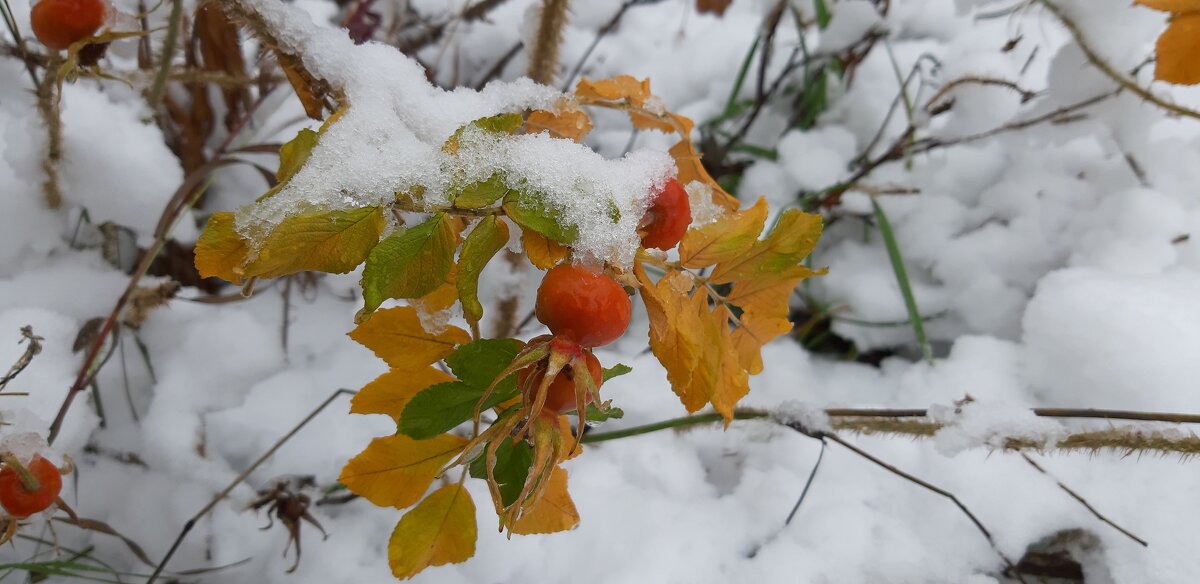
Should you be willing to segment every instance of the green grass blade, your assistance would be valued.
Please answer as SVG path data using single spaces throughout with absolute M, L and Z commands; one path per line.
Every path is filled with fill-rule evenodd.
M 903 259 L 888 218 L 886 214 L 873 196 L 871 200 L 879 230 L 882 236 L 904 300 L 909 319 L 922 353 L 925 360 L 932 363 L 933 359 L 932 348 L 928 341 L 924 329 L 922 317 L 913 294 Z
M 762 39 L 761 33 L 756 36 L 745 57 L 742 63 L 737 77 L 724 109 L 723 117 L 729 117 L 736 106 L 737 97 L 740 92 L 746 78 L 754 56 Z

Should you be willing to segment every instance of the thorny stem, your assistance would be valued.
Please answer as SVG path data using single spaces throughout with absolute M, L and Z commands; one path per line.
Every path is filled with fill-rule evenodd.
M 1200 435 L 1165 436 L 1129 427 L 1069 433 L 1052 445 L 1046 445 L 1045 440 L 1026 436 L 997 437 L 995 443 L 1003 450 L 1044 450 L 1048 449 L 1097 451 L 1107 449 L 1125 452 L 1145 450 L 1188 455 L 1200 454 Z M 864 434 L 899 434 L 917 438 L 931 438 L 943 427 L 942 423 L 928 419 L 926 409 L 870 409 L 832 408 L 824 411 L 833 429 Z M 1062 419 L 1092 419 L 1142 421 L 1184 424 L 1200 424 L 1200 415 L 1113 410 L 1052 408 L 1032 408 L 1030 412 L 1039 417 Z M 714 412 L 676 418 L 609 432 L 587 433 L 581 443 L 595 443 L 645 434 L 668 429 L 678 429 L 724 421 L 720 414 Z M 739 408 L 734 410 L 734 420 L 773 419 L 774 413 L 763 410 Z
M 562 37 L 562 33 L 566 23 L 569 0 L 542 0 L 542 6 L 540 11 L 536 33 L 530 52 L 528 76 L 536 82 L 547 85 L 552 83 L 559 59 L 559 53 Z
M 46 152 L 41 165 L 46 177 L 43 183 L 43 194 L 46 206 L 51 209 L 61 208 L 63 201 L 58 179 L 58 168 L 62 158 L 62 125 L 57 94 L 55 90 L 57 86 L 57 71 L 62 60 L 57 52 L 50 55 L 49 60 L 43 72 L 43 78 L 36 88 L 37 108 L 46 126 L 47 138 Z

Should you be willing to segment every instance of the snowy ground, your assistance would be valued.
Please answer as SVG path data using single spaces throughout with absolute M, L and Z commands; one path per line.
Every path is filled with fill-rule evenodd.
M 882 166 L 865 181 L 873 188 L 919 189 L 919 193 L 879 196 L 897 235 L 938 358 L 922 362 L 880 233 L 863 225 L 872 212 L 867 194 L 847 192 L 812 261 L 830 273 L 805 285 L 807 294 L 859 321 L 901 323 L 879 328 L 836 319 L 833 331 L 861 350 L 897 349 L 878 366 L 811 353 L 786 336 L 769 346 L 745 406 L 772 408 L 791 400 L 823 405 L 922 407 L 973 397 L 972 410 L 1012 413 L 927 441 L 859 436 L 856 445 L 956 495 L 986 524 L 1004 554 L 1019 559 L 1031 544 L 1076 529 L 1065 541 L 1090 583 L 1183 583 L 1200 581 L 1200 475 L 1177 457 L 1077 453 L 1031 456 L 1111 519 L 1149 542 L 1144 548 L 1100 521 L 1017 455 L 974 449 L 972 431 L 1024 431 L 1030 422 L 1017 411 L 1034 405 L 1200 412 L 1200 237 L 1186 238 L 1200 228 L 1200 122 L 1174 117 L 1126 92 L 1084 110 L 1087 117 L 977 140 Z M 417 582 L 948 582 L 978 584 L 1003 581 L 998 553 L 953 504 L 831 444 L 809 493 L 790 526 L 783 525 L 819 454 L 820 442 L 763 421 L 661 433 L 597 444 L 567 466 L 582 525 L 570 533 L 504 539 L 487 504 L 478 504 L 480 535 L 476 556 L 465 564 L 427 570 Z M 98 377 L 106 427 L 89 399 L 72 408 L 55 447 L 80 465 L 64 497 L 81 515 L 107 522 L 160 558 L 189 517 L 338 387 L 357 389 L 385 370 L 383 362 L 345 336 L 359 307 L 356 273 L 293 289 L 286 310 L 282 281 L 239 303 L 199 303 L 194 288 L 150 316 L 140 331 L 156 376 L 153 380 L 130 335 Z M 92 248 L 72 244 L 82 208 L 95 225 L 109 220 L 130 228 L 144 245 L 184 174 L 136 92 L 116 82 L 87 80 L 65 85 L 62 99 L 65 147 L 61 178 L 67 209 L 49 212 L 39 202 L 44 135 L 23 65 L 5 57 L 0 69 L 0 368 L 18 359 L 20 326 L 31 325 L 46 347 L 10 388 L 31 393 L 2 403 L 52 420 L 82 360 L 70 349 L 83 322 L 109 313 L 128 279 Z M 769 107 L 750 130 L 745 143 L 778 149 L 778 161 L 751 158 L 737 191 L 745 201 L 764 195 L 775 210 L 848 177 L 847 165 L 874 137 L 899 90 L 897 76 L 924 62 L 908 93 L 920 107 L 950 80 L 972 75 L 1007 79 L 1038 94 L 1027 103 L 1006 87 L 961 86 L 951 111 L 921 124 L 919 136 L 951 140 L 1030 118 L 1113 90 L 1043 7 L 970 0 L 893 0 L 883 20 L 866 0 L 840 0 L 824 35 L 809 27 L 808 49 L 829 52 L 851 45 L 873 26 L 888 33 L 857 68 L 849 89 L 831 80 L 830 106 L 812 130 L 786 132 L 787 104 Z M 285 532 L 244 507 L 277 475 L 312 475 L 324 487 L 371 438 L 395 430 L 384 416 L 349 416 L 341 398 L 285 445 L 194 530 L 169 567 L 176 571 L 248 561 L 219 572 L 182 577 L 196 582 L 389 582 L 384 546 L 399 513 L 360 501 L 314 508 L 331 537 L 306 529 L 300 569 L 286 575 Z M 722 18 L 697 14 L 689 1 L 669 0 L 630 8 L 619 28 L 600 43 L 584 70 L 586 76 L 646 75 L 670 109 L 702 121 L 721 113 L 747 50 L 774 0 L 735 0 Z M 621 341 L 597 353 L 605 364 L 624 362 L 634 371 L 604 387 L 627 416 L 604 426 L 605 431 L 685 414 L 646 345 L 644 313 Z M 520 38 L 528 0 L 512 0 L 421 55 L 445 84 L 472 83 Z M 1121 0 L 1061 0 L 1101 56 L 1122 72 L 1148 58 L 1167 17 Z M 203 208 L 182 219 L 174 238 L 193 241 L 205 215 L 249 202 L 264 190 L 256 171 L 237 168 L 220 173 Z M 561 59 L 569 70 L 622 3 L 617 0 L 574 1 Z M 93 553 L 121 572 L 148 573 L 115 538 L 58 527 L 61 545 Z M 290 97 L 256 133 L 260 141 L 286 140 L 303 124 L 301 104 Z M 607 156 L 620 156 L 630 138 L 627 125 L 601 115 L 589 143 Z M 48 558 L 48 547 L 22 540 L 0 552 L 4 563 Z M 799 40 L 789 15 L 774 37 L 776 73 Z M 1190 106 L 1200 105 L 1200 93 L 1153 84 L 1154 92 Z M 320 23 L 338 10 L 331 1 L 297 0 Z M 510 283 L 499 268 L 486 272 L 483 290 L 494 298 Z M 135 47 L 117 42 L 108 57 L 112 67 L 130 67 Z M 880 141 L 890 145 L 907 124 L 901 105 Z M 672 138 L 643 132 L 636 147 L 666 149 Z M 446 12 L 445 2 L 412 1 L 423 14 Z M 525 67 L 519 55 L 501 77 L 515 79 Z M 15 0 L 17 21 L 28 25 L 26 0 Z M 471 481 L 476 502 L 489 499 L 484 484 Z M 25 581 L 26 572 L 0 573 L 0 581 Z M 754 97 L 753 70 L 741 97 Z M 1148 86 L 1153 67 L 1143 67 L 1138 80 Z M 793 4 L 811 19 L 811 0 Z M 531 296 L 537 277 L 521 284 Z

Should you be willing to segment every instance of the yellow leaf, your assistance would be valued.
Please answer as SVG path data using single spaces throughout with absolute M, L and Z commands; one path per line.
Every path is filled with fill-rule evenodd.
M 401 579 L 408 579 L 428 567 L 462 562 L 474 555 L 477 533 L 474 505 L 467 490 L 460 483 L 440 488 L 403 516 L 392 533 L 388 545 L 389 564 L 395 577 Z
M 714 202 L 732 211 L 736 211 L 740 206 L 738 200 L 723 189 L 717 181 L 711 177 L 701 162 L 701 155 L 692 142 L 689 133 L 681 133 L 682 139 L 667 151 L 675 161 L 678 171 L 678 179 L 682 184 L 686 185 L 693 181 L 698 181 L 712 188 Z
M 733 331 L 727 324 L 730 316 L 724 306 L 711 313 L 707 313 L 707 300 L 700 307 L 704 312 L 701 316 L 708 319 L 711 327 L 707 329 L 710 335 L 709 340 L 705 345 L 710 353 L 708 360 L 718 362 L 716 381 L 711 389 L 710 400 L 714 409 L 724 417 L 726 428 L 732 422 L 734 410 L 738 401 L 749 393 L 748 373 L 742 366 L 734 344 Z
M 805 213 L 797 209 L 788 209 L 780 215 L 775 226 L 765 240 L 758 241 L 745 253 L 717 264 L 712 273 L 711 280 L 715 283 L 726 283 L 736 280 L 756 279 L 766 275 L 786 273 L 809 255 L 820 236 L 822 229 L 822 218 L 818 215 Z
M 535 133 L 547 130 L 553 137 L 567 139 L 579 142 L 590 132 L 593 126 L 588 115 L 573 104 L 564 100 L 558 107 L 558 111 L 554 112 L 539 110 L 531 112 L 525 123 L 526 133 Z
M 467 439 L 449 434 L 443 434 L 427 440 L 415 440 L 402 434 L 397 434 L 374 439 L 365 450 L 350 460 L 342 470 L 339 481 L 353 492 L 380 506 L 408 507 L 420 499 L 443 466 L 465 446 Z
M 788 318 L 790 297 L 799 281 L 815 273 L 804 266 L 796 266 L 783 274 L 735 282 L 726 299 L 743 310 L 738 320 L 738 326 L 732 333 L 732 341 L 738 355 L 739 364 L 751 374 L 761 373 L 763 366 L 760 350 L 763 345 L 793 328 Z
M 378 311 L 373 318 L 358 326 L 349 334 L 351 338 L 370 349 L 393 368 L 410 371 L 423 368 L 443 358 L 453 352 L 456 346 L 471 341 L 470 334 L 452 325 L 439 334 L 432 334 L 424 330 L 415 309 L 407 305 Z
M 322 211 L 289 217 L 279 224 L 267 237 L 257 255 L 244 269 L 245 275 L 272 278 L 303 271 L 318 271 L 330 273 L 348 273 L 363 262 L 379 240 L 385 226 L 385 219 L 381 208 L 372 207 L 343 211 Z
M 687 309 L 686 304 L 691 301 L 688 295 L 691 285 L 686 276 L 678 272 L 670 272 L 657 283 L 651 282 L 640 264 L 635 264 L 635 276 L 642 285 L 640 294 L 646 307 L 650 323 L 649 337 L 652 351 L 666 370 L 673 390 L 680 398 L 688 412 L 696 412 L 708 402 L 707 395 L 692 390 L 693 373 L 698 369 L 704 348 L 698 345 L 700 324 L 696 311 Z
M 200 235 L 195 246 L 195 266 L 202 277 L 217 277 L 233 283 L 239 283 L 242 277 L 241 267 L 245 261 L 249 250 L 247 243 L 237 232 L 234 225 L 234 214 L 229 212 L 218 212 L 211 215 L 205 228 Z
M 580 518 L 567 489 L 568 472 L 560 467 L 555 467 L 547 480 L 547 484 L 540 500 L 530 509 L 526 511 L 511 527 L 511 533 L 523 535 L 556 533 L 574 528 L 579 522 Z
M 1156 46 L 1155 78 L 1170 83 L 1185 85 L 1192 85 L 1200 83 L 1200 12 L 1192 12 L 1184 14 L 1177 14 L 1172 17 L 1167 28 L 1158 39 Z
M 351 400 L 350 412 L 361 414 L 385 414 L 397 419 L 410 399 L 421 391 L 433 385 L 454 380 L 452 376 L 434 367 L 408 371 L 393 369 L 381 375 L 362 388 Z
M 524 250 L 533 265 L 540 269 L 547 270 L 564 260 L 569 253 L 569 249 L 561 244 L 550 239 L 531 229 L 523 229 L 521 239 Z
M 690 277 L 680 271 L 671 271 L 657 283 L 651 283 L 641 265 L 637 263 L 634 274 L 642 285 L 641 293 L 650 321 L 650 347 L 666 371 L 673 390 L 690 414 L 709 404 L 726 419 L 727 425 L 732 419 L 734 405 L 749 391 L 748 374 L 741 362 L 730 325 L 731 315 L 724 306 L 718 305 L 715 310 L 710 307 L 709 296 L 703 291 L 693 291 Z
M 686 268 L 701 268 L 734 258 L 744 253 L 755 244 L 764 227 L 768 210 L 766 201 L 761 198 L 751 208 L 726 215 L 714 222 L 697 228 L 689 229 L 685 234 L 679 245 L 680 261 Z
M 1140 4 L 1149 8 L 1156 10 L 1174 13 L 1182 13 L 1200 11 L 1200 0 L 1135 0 L 1135 4 Z

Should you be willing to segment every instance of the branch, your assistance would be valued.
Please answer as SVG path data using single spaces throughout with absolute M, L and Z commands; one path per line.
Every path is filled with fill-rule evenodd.
M 1128 90 L 1145 100 L 1169 112 L 1179 115 L 1196 119 L 1200 119 L 1200 112 L 1183 107 L 1167 101 L 1159 97 L 1138 85 L 1135 81 L 1117 71 L 1099 55 L 1087 41 L 1078 25 L 1052 0 L 1036 0 L 1047 8 L 1063 25 L 1070 33 L 1089 61 L 1105 75 L 1123 88 Z
M 1168 433 L 1136 426 L 1127 426 L 1093 430 L 1071 431 L 1049 447 L 1042 438 L 1017 435 L 995 437 L 999 450 L 1052 450 L 1097 452 L 1107 450 L 1129 453 L 1149 451 L 1161 453 L 1177 453 L 1185 456 L 1200 455 L 1200 437 L 1192 433 Z M 931 438 L 945 425 L 929 418 L 925 409 L 859 409 L 837 408 L 824 410 L 834 430 L 865 434 L 903 435 L 915 438 Z M 1094 419 L 1144 421 L 1182 424 L 1200 423 L 1200 415 L 1112 410 L 1051 408 L 1035 408 L 1030 411 L 1040 417 L 1063 419 Z M 650 424 L 608 432 L 590 433 L 583 437 L 582 443 L 593 443 L 623 438 L 669 429 L 675 429 L 720 422 L 724 420 L 718 413 L 706 413 L 666 420 Z M 763 410 L 740 408 L 734 411 L 734 420 L 759 419 L 775 419 L 776 413 Z

